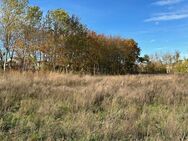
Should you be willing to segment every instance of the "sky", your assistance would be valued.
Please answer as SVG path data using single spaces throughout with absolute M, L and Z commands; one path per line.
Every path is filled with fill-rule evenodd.
M 188 57 L 188 0 L 30 0 L 30 4 L 40 6 L 45 13 L 49 10 L 60 8 L 66 10 L 69 14 L 73 14 L 79 17 L 82 23 L 86 25 L 90 29 L 95 31 L 98 33 L 102 33 L 106 35 L 120 36 L 124 38 L 133 38 L 138 44 L 142 51 L 141 52 L 142 55 L 147 54 L 151 55 L 155 53 L 164 53 L 169 52 L 180 51 L 183 56 Z

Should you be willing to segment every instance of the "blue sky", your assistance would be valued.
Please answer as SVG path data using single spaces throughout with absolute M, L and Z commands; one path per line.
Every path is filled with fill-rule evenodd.
M 81 22 L 87 25 L 87 27 L 99 33 L 103 33 L 107 35 L 118 35 L 122 37 L 128 38 L 132 38 L 136 40 L 142 50 L 142 54 L 153 54 L 156 52 L 160 53 L 171 52 L 178 50 L 184 56 L 188 56 L 188 0 L 115 0 L 117 1 L 111 0 L 30 0 L 30 5 L 37 5 L 41 7 L 44 12 L 51 9 L 62 8 L 66 10 L 70 14 L 74 14 L 78 16 L 81 20 Z

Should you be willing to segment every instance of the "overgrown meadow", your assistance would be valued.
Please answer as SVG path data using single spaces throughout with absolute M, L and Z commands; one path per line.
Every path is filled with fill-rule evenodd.
M 13 72 L 11 73 L 1 74 L 0 79 L 0 140 L 4 141 L 27 141 L 40 141 L 44 140 L 51 141 L 57 140 L 74 141 L 101 141 L 118 140 L 125 141 L 134 140 L 161 141 L 184 141 L 188 140 L 188 92 L 187 88 L 188 80 L 188 75 L 154 75 L 100 76 L 90 76 L 68 75 L 53 73 L 21 73 Z

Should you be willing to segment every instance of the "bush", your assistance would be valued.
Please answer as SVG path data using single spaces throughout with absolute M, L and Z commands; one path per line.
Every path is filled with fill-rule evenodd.
M 180 62 L 176 64 L 175 64 L 174 68 L 174 72 L 179 73 L 188 73 L 188 61 L 182 61 L 184 62 Z

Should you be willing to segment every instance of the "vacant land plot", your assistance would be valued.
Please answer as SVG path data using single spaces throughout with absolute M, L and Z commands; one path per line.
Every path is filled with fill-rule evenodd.
M 14 140 L 47 140 L 51 141 L 56 140 L 80 140 L 85 141 L 89 140 L 93 141 L 108 140 L 125 140 L 174 141 L 184 141 L 188 140 L 188 75 L 159 75 L 155 76 L 151 75 L 125 76 L 94 76 L 96 77 L 87 76 L 67 75 L 52 73 L 41 73 L 36 74 L 28 73 L 23 74 L 17 73 L 11 73 L 7 74 L 1 74 L 0 79 L 0 140 L 5 140 L 9 141 Z

